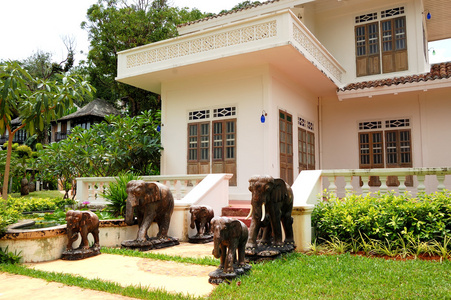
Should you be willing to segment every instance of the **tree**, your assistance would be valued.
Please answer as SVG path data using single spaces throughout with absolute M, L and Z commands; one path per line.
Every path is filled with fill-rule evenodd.
M 58 73 L 54 74 L 55 79 L 42 79 L 33 77 L 17 62 L 9 61 L 0 65 L 0 133 L 8 132 L 9 136 L 2 195 L 5 200 L 7 199 L 7 192 L 11 157 L 12 143 L 15 133 L 20 129 L 24 128 L 32 135 L 37 129 L 42 131 L 48 122 L 61 116 L 67 108 L 73 105 L 73 101 L 80 98 L 85 94 L 92 94 L 92 86 L 86 82 L 78 75 L 60 74 Z M 11 128 L 11 120 L 18 116 L 21 120 L 21 125 L 15 128 Z
M 96 97 L 115 102 L 120 99 L 129 101 L 131 115 L 136 116 L 141 111 L 151 110 L 155 112 L 159 109 L 159 96 L 150 92 L 120 83 L 115 80 L 117 73 L 117 56 L 118 52 L 143 45 L 174 37 L 178 34 L 176 28 L 178 24 L 198 19 L 204 16 L 200 11 L 195 9 L 190 11 L 185 8 L 181 9 L 167 6 L 167 0 L 138 0 L 131 4 L 124 0 L 99 0 L 97 4 L 92 5 L 87 12 L 88 22 L 82 22 L 81 27 L 89 32 L 90 46 L 87 63 L 90 76 L 90 81 L 97 90 Z
M 46 146 L 43 151 L 39 151 L 39 156 L 36 165 L 44 177 L 54 177 L 69 182 L 76 177 L 97 177 L 116 176 L 121 173 L 132 171 L 135 175 L 158 174 L 160 153 L 160 134 L 156 129 L 160 121 L 160 114 L 147 111 L 137 117 L 111 116 L 106 116 L 104 121 L 85 130 L 79 127 L 75 127 L 67 139 Z

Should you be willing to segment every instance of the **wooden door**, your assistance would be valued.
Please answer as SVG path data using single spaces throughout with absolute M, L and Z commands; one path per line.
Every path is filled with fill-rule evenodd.
M 289 185 L 293 184 L 293 132 L 292 128 L 293 128 L 292 116 L 285 112 L 279 110 L 279 142 L 280 164 L 280 178 L 286 181 Z

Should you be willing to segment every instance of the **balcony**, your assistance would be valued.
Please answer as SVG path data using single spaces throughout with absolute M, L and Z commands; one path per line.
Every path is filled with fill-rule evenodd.
M 234 68 L 266 64 L 274 66 L 290 75 L 294 79 L 313 89 L 319 95 L 336 91 L 336 87 L 341 85 L 341 79 L 345 71 L 336 60 L 297 17 L 288 8 L 277 12 L 227 24 L 147 45 L 120 52 L 118 56 L 118 81 L 157 93 L 161 93 L 161 85 L 163 81 Z

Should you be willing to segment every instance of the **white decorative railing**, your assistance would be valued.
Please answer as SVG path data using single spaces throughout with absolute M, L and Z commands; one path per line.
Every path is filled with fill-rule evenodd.
M 79 177 L 81 178 L 76 178 L 77 184 L 76 200 L 81 203 L 87 201 L 91 204 L 105 204 L 106 202 L 102 195 L 105 191 L 111 182 L 115 182 L 116 181 L 115 177 Z M 182 199 L 208 175 L 168 175 L 166 176 L 141 176 L 141 179 L 145 181 L 154 181 L 159 182 L 169 187 L 175 199 Z
M 371 192 L 377 192 L 386 193 L 390 191 L 397 193 L 409 192 L 414 196 L 419 193 L 424 192 L 430 193 L 447 189 L 451 189 L 451 184 L 445 181 L 447 175 L 451 175 L 451 167 L 444 167 L 442 168 L 398 168 L 376 169 L 352 169 L 328 170 L 302 171 L 299 175 L 292 187 L 295 194 L 295 200 L 299 205 L 306 204 L 316 204 L 318 199 L 322 197 L 325 191 L 341 197 L 343 197 L 351 193 L 366 195 Z M 388 186 L 387 181 L 390 176 L 396 176 L 400 184 L 396 186 Z M 370 186 L 369 181 L 371 176 L 377 176 L 380 182 L 380 186 Z M 412 186 L 406 186 L 406 177 L 411 175 L 413 179 Z

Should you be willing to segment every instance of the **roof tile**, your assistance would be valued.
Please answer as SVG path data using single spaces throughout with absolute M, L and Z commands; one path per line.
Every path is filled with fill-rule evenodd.
M 431 69 L 429 73 L 416 75 L 404 76 L 384 79 L 371 81 L 365 81 L 356 83 L 352 83 L 337 91 L 346 91 L 387 86 L 426 81 L 442 79 L 451 78 L 451 62 L 442 62 L 444 63 L 435 64 L 431 65 Z

